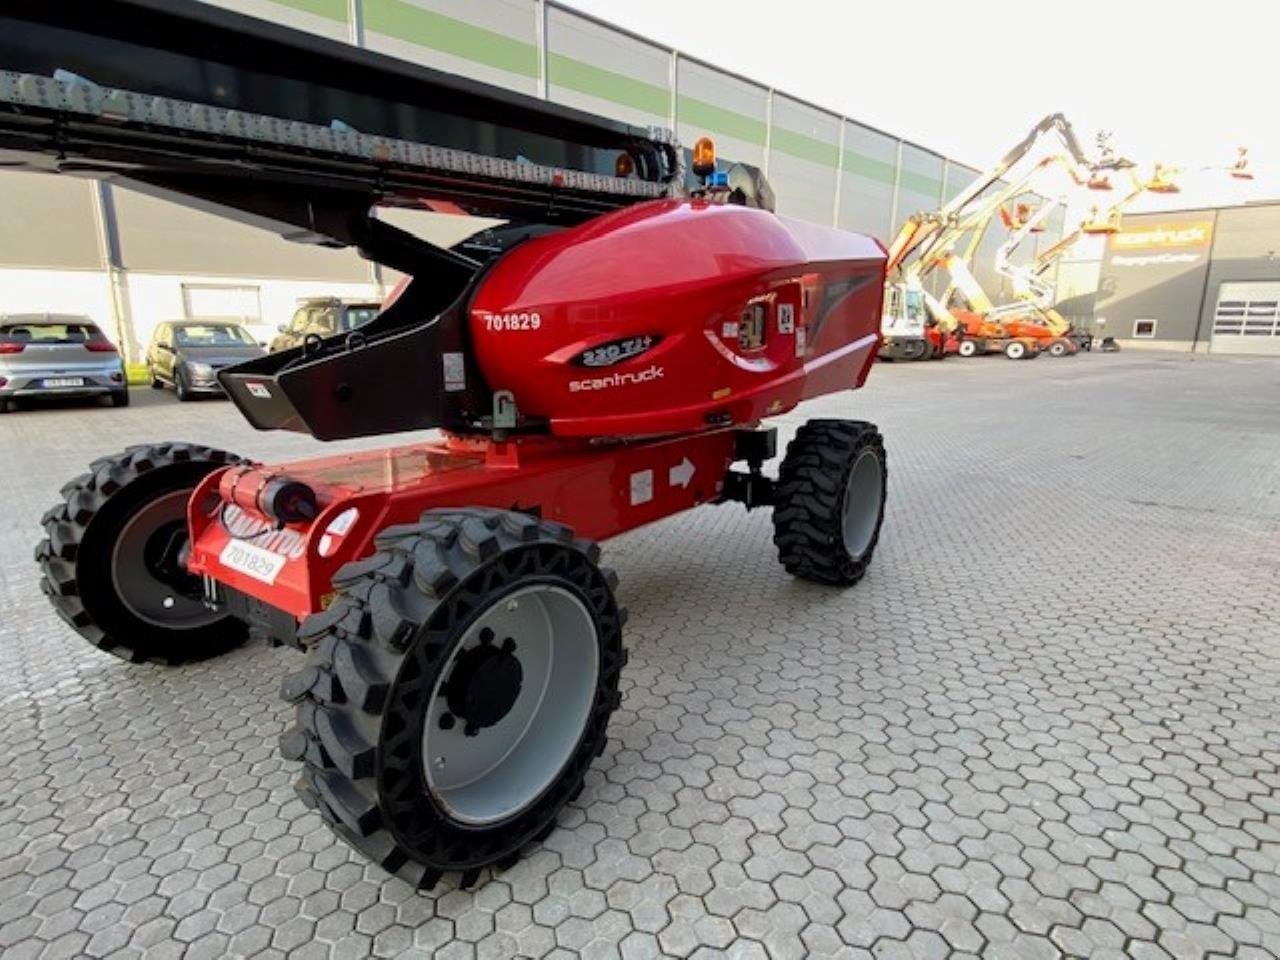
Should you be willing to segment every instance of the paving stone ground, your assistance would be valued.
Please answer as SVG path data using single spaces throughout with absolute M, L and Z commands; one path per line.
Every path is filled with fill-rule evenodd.
M 287 717 L 276 684 L 297 654 L 250 645 L 214 662 L 176 670 L 124 664 L 92 650 L 57 621 L 38 592 L 30 555 L 40 514 L 90 458 L 145 439 L 197 439 L 263 458 L 301 455 L 320 447 L 305 438 L 253 433 L 224 402 L 186 405 L 143 391 L 129 410 L 39 410 L 0 418 L 3 483 L 0 537 L 0 956 L 31 957 L 745 957 L 1276 957 L 1280 941 L 1280 363 L 1126 353 L 1014 364 L 1002 358 L 877 368 L 867 390 L 814 403 L 782 421 L 787 434 L 806 416 L 866 417 L 882 424 L 890 457 L 890 507 L 871 574 L 847 593 L 794 582 L 775 564 L 767 513 L 713 506 L 621 538 L 606 548 L 631 614 L 624 703 L 611 725 L 612 742 L 554 835 L 518 865 L 470 890 L 422 896 L 357 859 L 292 794 L 293 767 L 275 753 Z

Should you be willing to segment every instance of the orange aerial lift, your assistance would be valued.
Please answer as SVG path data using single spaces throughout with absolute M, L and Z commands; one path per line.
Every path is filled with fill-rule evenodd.
M 1099 160 L 1086 158 L 1069 123 L 1060 113 L 1047 116 L 988 171 L 937 210 L 914 214 L 906 221 L 889 247 L 887 288 L 884 303 L 881 356 L 887 359 L 923 359 L 941 355 L 960 341 L 956 334 L 995 307 L 967 268 L 976 242 L 961 256 L 955 249 L 965 236 L 984 229 L 997 210 L 1012 199 L 1026 192 L 1028 183 L 1048 169 L 1061 166 L 1078 186 L 1099 190 L 1111 189 L 1107 172 L 1128 169 L 1132 164 L 1105 151 Z M 925 288 L 923 280 L 937 268 L 946 270 L 950 280 L 949 292 L 958 292 L 969 306 L 958 313 L 947 304 L 949 297 L 935 298 Z M 1002 179 L 1049 138 L 1059 140 L 1059 151 L 1043 157 L 1011 184 Z M 1034 356 L 1037 343 L 1021 339 L 1010 351 L 1011 356 Z

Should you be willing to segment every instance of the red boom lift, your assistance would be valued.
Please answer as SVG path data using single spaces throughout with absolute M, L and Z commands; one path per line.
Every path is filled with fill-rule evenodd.
M 777 553 L 794 576 L 844 586 L 863 577 L 880 533 L 886 476 L 882 437 L 871 423 L 822 419 L 802 426 L 772 480 L 761 469 L 774 454 L 774 432 L 759 423 L 812 397 L 862 386 L 877 348 L 886 252 L 872 239 L 775 216 L 766 184 L 751 170 L 717 173 L 710 141 L 699 141 L 691 166 L 701 182 L 686 191 L 677 147 L 661 136 L 189 2 L 108 0 L 70 10 L 23 0 L 0 16 L 0 150 L 13 166 L 102 177 L 271 227 L 293 240 L 353 246 L 411 279 L 363 329 L 222 370 L 220 382 L 254 427 L 306 432 L 325 440 L 439 427 L 441 437 L 383 450 L 267 465 L 191 443 L 150 443 L 93 462 L 43 518 L 42 585 L 60 616 L 98 648 L 128 659 L 176 662 L 214 655 L 240 642 L 251 628 L 306 649 L 306 665 L 283 681 L 298 720 L 281 738 L 284 755 L 302 764 L 298 792 L 342 838 L 389 870 L 426 889 L 446 870 L 469 883 L 547 833 L 603 748 L 626 657 L 613 573 L 601 566 L 595 541 L 706 503 L 772 506 Z M 450 250 L 432 246 L 372 216 L 377 205 L 449 205 L 509 221 Z

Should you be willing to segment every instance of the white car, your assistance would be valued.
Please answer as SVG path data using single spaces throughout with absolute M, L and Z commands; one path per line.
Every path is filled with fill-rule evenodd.
M 124 364 L 116 347 L 87 316 L 57 314 L 0 314 L 0 413 L 8 413 L 18 401 L 51 397 L 110 398 L 113 406 L 126 406 L 129 401 Z

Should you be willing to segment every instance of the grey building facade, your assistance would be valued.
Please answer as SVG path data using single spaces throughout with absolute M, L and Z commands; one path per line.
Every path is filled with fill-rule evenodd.
M 1215 209 L 1197 209 L 1128 215 L 1120 232 L 1109 237 L 1090 317 L 1087 296 L 1076 296 L 1063 303 L 1069 313 L 1101 335 L 1113 336 L 1124 345 L 1205 352 L 1280 356 L 1280 202 Z

